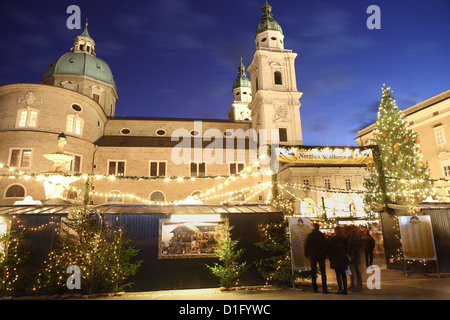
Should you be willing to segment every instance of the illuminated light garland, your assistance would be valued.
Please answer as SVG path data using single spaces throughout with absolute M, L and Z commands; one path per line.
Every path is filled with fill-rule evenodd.
M 308 185 L 290 182 L 284 182 L 280 183 L 279 181 L 279 184 L 289 187 L 304 191 L 310 191 L 328 193 L 326 192 L 335 193 L 357 194 L 363 194 L 368 192 L 369 191 L 361 190 L 346 189 L 336 188 L 329 188 L 322 186 L 318 186 Z
M 249 191 L 251 192 L 255 190 L 258 190 L 263 189 L 269 186 L 270 186 L 271 182 L 270 181 L 264 183 L 242 188 L 237 190 L 230 191 L 225 193 L 213 195 L 211 196 L 204 195 L 203 193 L 197 196 L 194 196 L 194 199 L 207 200 L 209 200 L 228 196 Z
M 314 208 L 315 209 L 319 210 L 323 215 L 324 211 L 323 208 L 320 208 L 316 206 L 314 206 L 310 203 L 300 198 L 296 195 L 288 190 L 282 185 L 284 184 L 278 184 L 278 185 L 281 189 L 289 194 L 294 197 L 301 202 L 305 202 L 308 205 Z
M 265 187 L 260 190 L 256 190 L 252 195 L 243 201 L 239 203 L 241 205 L 247 202 L 253 198 L 258 194 L 262 192 L 268 188 L 268 187 L 272 187 L 272 183 L 270 183 L 272 182 L 268 183 Z

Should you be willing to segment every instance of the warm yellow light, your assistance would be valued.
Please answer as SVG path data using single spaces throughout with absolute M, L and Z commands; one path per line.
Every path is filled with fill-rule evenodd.
M 181 214 L 175 214 L 171 215 L 171 222 L 217 222 L 221 221 L 221 215 L 219 214 L 193 214 L 189 215 Z

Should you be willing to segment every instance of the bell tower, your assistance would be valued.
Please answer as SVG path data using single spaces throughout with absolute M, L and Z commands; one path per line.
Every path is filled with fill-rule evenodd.
M 300 112 L 300 100 L 302 93 L 297 90 L 295 67 L 294 63 L 297 55 L 290 50 L 284 49 L 284 35 L 281 27 L 273 17 L 272 8 L 267 2 L 262 8 L 263 16 L 257 28 L 255 36 L 256 51 L 252 62 L 248 69 L 251 78 L 252 94 L 252 100 L 248 107 L 251 111 L 253 130 L 267 129 L 267 142 L 270 143 L 276 138 L 271 136 L 271 129 L 278 130 L 280 145 L 303 145 Z
M 232 94 L 233 92 L 233 102 L 228 113 L 227 113 L 230 120 L 251 120 L 251 112 L 248 108 L 248 104 L 252 101 L 251 89 L 251 85 L 250 81 L 247 77 L 244 65 L 241 58 L 240 64 L 238 67 L 238 75 L 233 85 Z

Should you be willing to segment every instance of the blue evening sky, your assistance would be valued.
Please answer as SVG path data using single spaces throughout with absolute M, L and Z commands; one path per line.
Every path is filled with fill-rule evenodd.
M 80 6 L 83 23 L 89 17 L 89 33 L 96 42 L 96 54 L 109 64 L 116 80 L 119 98 L 115 116 L 171 117 L 226 119 L 232 99 L 231 91 L 241 55 L 247 68 L 251 62 L 255 51 L 254 34 L 262 15 L 263 0 L 182 0 L 72 1 L 56 0 L 26 1 L 1 1 L 0 6 L 0 84 L 23 82 L 37 83 L 48 64 L 70 50 L 74 38 L 83 30 L 70 30 L 66 27 L 67 7 L 72 4 Z M 358 130 L 375 121 L 383 83 L 391 87 L 399 107 L 404 109 L 444 91 L 450 89 L 450 0 L 270 0 L 274 17 L 281 25 L 285 38 L 285 48 L 297 52 L 296 69 L 298 89 L 303 92 L 301 112 L 303 137 L 305 145 L 354 145 Z M 378 5 L 381 10 L 381 30 L 369 30 L 365 24 L 370 15 L 366 13 L 368 5 Z

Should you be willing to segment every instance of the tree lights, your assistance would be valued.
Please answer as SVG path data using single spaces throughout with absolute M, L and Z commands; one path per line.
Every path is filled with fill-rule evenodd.
M 370 140 L 370 145 L 377 145 L 379 149 L 379 159 L 382 169 L 373 163 L 367 164 L 365 181 L 364 185 L 368 191 L 365 197 L 365 203 L 368 211 L 372 207 L 384 205 L 387 200 L 408 206 L 410 212 L 414 211 L 414 206 L 426 199 L 429 195 L 433 195 L 433 185 L 430 179 L 428 163 L 423 161 L 420 145 L 417 134 L 410 128 L 403 113 L 399 110 L 392 95 L 392 91 L 384 85 L 382 89 L 382 95 L 377 116 L 376 126 L 373 132 L 373 136 Z M 386 181 L 385 177 L 389 177 L 389 181 Z

